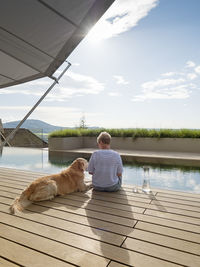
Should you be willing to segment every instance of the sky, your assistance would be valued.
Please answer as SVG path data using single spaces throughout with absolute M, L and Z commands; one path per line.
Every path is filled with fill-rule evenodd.
M 86 37 L 75 49 L 67 59 L 72 65 L 51 92 L 32 114 L 28 119 L 38 119 L 54 125 L 66 127 L 78 127 L 83 116 L 86 125 L 90 127 L 121 128 L 187 128 L 200 129 L 199 105 L 200 95 L 200 36 L 199 32 L 200 26 L 200 0 L 116 0 L 104 15 L 92 29 Z M 3 89 L 0 89 L 0 117 L 3 123 L 17 120 L 21 120 L 51 84 L 52 80 L 48 78 L 44 78 L 27 83 Z M 66 62 L 55 72 L 56 77 L 66 66 Z

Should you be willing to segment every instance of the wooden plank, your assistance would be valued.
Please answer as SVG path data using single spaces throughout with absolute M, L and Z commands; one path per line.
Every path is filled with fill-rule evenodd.
M 200 266 L 200 257 L 199 257 L 195 255 L 180 251 L 169 248 L 155 244 L 150 243 L 128 237 L 124 243 L 123 246 L 124 248 L 138 251 L 140 249 L 143 253 L 167 260 L 178 264 L 186 266 L 195 267 Z M 154 240 L 151 241 L 154 242 Z
M 9 193 L 12 197 L 13 198 L 14 198 L 22 192 L 20 189 L 11 188 L 3 187 L 5 186 L 0 186 L 0 189 L 1 195 L 4 191 L 4 194 Z
M 163 206 L 179 209 L 188 210 L 186 211 L 191 211 L 200 212 L 200 206 L 193 206 L 189 204 L 191 203 L 186 203 L 182 204 L 181 202 L 181 204 L 174 202 L 168 202 L 171 200 L 167 201 L 159 201 L 157 198 L 156 200 L 152 200 L 151 204 L 148 206 L 153 207 L 151 206 L 156 207 Z
M 55 258 L 36 251 L 38 248 L 36 246 L 36 250 L 32 249 L 8 240 L 4 239 L 0 236 L 0 250 L 1 256 L 6 258 L 23 266 L 37 267 L 40 266 L 56 266 L 60 267 L 75 266 L 68 263 Z M 11 230 L 7 226 L 6 230 Z M 10 266 L 8 265 L 2 265 L 5 266 Z
M 144 241 L 150 242 L 163 246 L 186 252 L 191 253 L 198 255 L 200 255 L 200 244 L 198 244 L 191 242 L 183 240 L 184 236 L 182 236 L 182 239 L 178 239 L 174 237 L 164 236 L 160 234 L 156 233 L 153 233 L 137 229 L 136 229 L 128 235 L 130 237 Z
M 197 212 L 199 211 L 189 211 L 184 209 L 169 207 L 165 205 L 149 205 L 148 210 L 158 210 L 162 212 L 174 214 L 183 215 L 190 217 L 198 218 L 200 219 L 200 213 Z M 200 220 L 199 221 L 200 224 Z
M 102 229 L 91 228 L 91 227 L 83 225 L 77 222 L 78 223 L 69 222 L 69 221 L 58 218 L 49 217 L 42 214 L 30 212 L 26 212 L 22 213 L 18 213 L 17 216 L 21 218 L 22 218 L 36 222 L 40 222 L 42 224 L 47 225 L 58 228 L 61 230 L 68 231 L 71 233 L 77 234 L 81 236 L 87 237 L 99 240 L 110 243 L 116 245 L 121 245 L 125 238 L 125 236 L 112 233 L 105 231 Z M 8 206 L 7 206 L 0 204 L 0 211 L 9 214 Z M 5 214 L 1 213 L 0 213 L 2 217 Z
M 36 249 L 41 249 L 45 253 L 52 256 L 56 255 L 57 258 L 82 266 L 105 266 L 108 264 L 108 260 L 106 258 L 120 263 L 138 267 L 147 267 L 151 266 L 158 267 L 170 267 L 178 265 L 169 262 L 136 252 L 132 251 L 119 247 L 110 245 L 106 243 L 101 242 L 97 242 L 91 239 L 88 243 L 87 239 L 81 241 L 80 236 L 71 238 L 66 238 L 63 232 L 59 234 L 58 232 L 54 235 L 55 231 L 59 231 L 57 229 L 53 229 L 49 230 L 47 226 L 38 225 L 32 222 L 24 223 L 22 219 L 15 216 L 7 215 L 13 218 L 7 219 L 6 222 L 8 224 L 13 224 L 12 220 L 14 219 L 17 228 L 13 228 L 12 226 L 2 224 L 0 228 L 0 233 L 2 237 L 11 240 L 13 240 L 18 243 Z M 77 251 L 77 246 L 80 248 L 84 248 L 84 251 L 80 250 Z M 36 231 L 44 236 L 32 234 L 37 232 Z M 71 247 L 65 243 L 69 243 L 74 247 Z M 51 239 L 46 238 L 50 234 Z M 103 256 L 101 257 L 94 255 L 96 254 Z M 62 243 L 58 242 L 58 240 L 62 240 Z M 95 254 L 88 253 L 88 250 L 93 253 Z M 56 238 L 57 241 L 52 240 Z
M 161 209 L 161 211 L 165 211 L 166 212 L 175 214 L 184 215 L 192 217 L 200 218 L 200 213 L 196 212 L 179 209 L 167 207 L 165 207 L 161 205 L 158 206 L 154 205 L 147 205 L 149 209 L 153 209 L 157 210 Z M 116 211 L 110 208 L 105 206 L 105 203 L 108 207 L 109 205 L 116 208 L 116 205 L 111 205 L 114 203 L 109 203 L 107 200 L 104 204 L 102 201 L 96 201 L 92 199 L 90 199 L 83 202 L 85 203 L 81 206 L 83 207 L 86 207 L 87 205 L 87 208 L 92 210 L 96 209 L 94 205 L 94 204 L 98 204 L 98 210 L 100 211 L 102 210 L 111 214 L 115 214 Z M 130 218 L 132 217 L 132 213 L 131 215 L 130 212 L 139 213 L 143 213 L 144 211 L 144 209 L 140 208 L 134 208 L 131 204 L 130 206 L 130 201 L 127 201 L 126 206 L 127 211 L 129 208 L 129 212 L 127 213 L 124 211 L 117 211 L 119 216 L 129 217 Z M 77 197 L 72 194 L 71 195 L 67 195 L 62 198 L 57 199 L 57 202 L 61 203 L 65 203 L 63 199 L 67 199 L 69 204 L 71 203 L 71 205 L 78 205 L 79 202 L 77 201 L 73 201 L 70 199 L 77 199 L 83 201 L 83 199 L 79 197 Z M 102 205 L 103 203 L 103 207 L 102 209 Z M 101 205 L 101 206 L 99 205 L 100 203 Z M 122 205 L 121 208 L 123 208 Z
M 24 188 L 25 188 L 24 186 L 22 190 L 22 187 L 21 186 L 13 184 L 9 184 L 5 182 L 0 182 L 0 186 L 3 186 L 9 189 L 10 188 L 18 189 L 22 191 Z
M 9 187 L 13 188 L 11 187 L 16 188 L 17 188 L 22 190 L 26 188 L 26 186 L 30 183 L 24 184 L 23 185 L 19 182 L 17 182 L 17 183 L 13 181 L 14 182 L 9 182 L 5 180 L 6 181 L 0 181 L 0 185 Z
M 61 211 L 69 212 L 70 214 L 70 218 L 75 219 L 72 217 L 79 215 L 80 215 L 88 216 L 94 225 L 95 226 L 100 227 L 101 223 L 103 224 L 105 228 L 117 233 L 121 230 L 123 234 L 131 233 L 128 227 L 122 227 L 119 225 L 113 224 L 115 225 L 109 224 L 109 220 L 105 221 L 106 218 L 99 213 L 89 212 L 87 215 L 86 211 L 78 209 L 74 210 L 66 205 L 62 206 L 56 203 L 48 202 L 42 202 L 43 209 L 46 210 L 45 207 L 50 208 L 55 208 Z M 153 223 L 159 225 L 166 226 L 183 230 L 196 233 L 200 233 L 200 226 L 194 225 L 191 226 L 190 224 L 184 222 L 180 222 L 172 220 L 148 215 L 138 214 L 134 213 L 135 224 L 137 220 L 145 222 Z M 102 220 L 100 224 L 97 219 Z M 55 213 L 55 210 L 50 212 Z M 83 217 L 81 216 L 82 221 Z M 74 215 L 72 214 L 70 213 L 74 213 Z
M 122 194 L 119 195 L 115 194 L 109 193 L 109 195 L 105 193 L 104 194 L 101 192 L 94 192 L 93 195 L 93 197 L 103 200 L 104 200 L 106 196 L 108 199 L 109 197 L 110 201 L 117 202 L 122 203 L 123 203 L 123 199 L 127 200 L 127 198 L 130 202 L 133 201 L 132 204 L 138 205 L 139 204 L 140 206 L 140 203 L 151 203 L 151 201 L 162 201 L 167 202 L 166 205 L 169 206 L 173 205 L 174 204 L 180 204 L 189 206 L 200 207 L 200 201 L 194 200 L 195 201 L 181 199 L 168 197 L 161 197 L 157 195 L 156 196 L 148 195 L 148 197 L 143 193 L 133 193 L 128 195 Z M 118 198 L 122 199 L 122 201 L 120 200 L 118 200 Z M 92 193 L 90 192 L 89 192 L 88 195 Z M 146 207 L 144 206 L 143 206 L 144 208 Z
M 139 221 L 147 222 L 152 223 L 163 226 L 167 226 L 172 228 L 179 229 L 195 233 L 200 233 L 200 226 L 180 221 L 177 221 L 170 218 L 165 218 L 164 214 L 163 217 L 159 216 L 161 217 L 145 214 L 134 214 L 134 218 Z
M 78 197 L 82 196 L 86 198 L 90 197 L 91 198 L 95 200 L 99 200 L 107 202 L 112 203 L 127 204 L 127 201 L 130 206 L 135 206 L 143 208 L 148 208 L 157 210 L 163 206 L 165 206 L 171 208 L 175 208 L 191 211 L 200 211 L 200 208 L 199 208 L 195 206 L 193 208 L 192 204 L 194 203 L 196 206 L 196 203 L 199 207 L 200 205 L 198 202 L 184 202 L 179 204 L 176 204 L 176 202 L 169 202 L 172 200 L 168 198 L 166 202 L 164 201 L 162 202 L 157 199 L 158 198 L 154 196 L 154 198 L 152 199 L 146 200 L 145 203 L 137 201 L 139 200 L 132 200 L 132 198 L 123 196 L 123 198 L 122 200 L 117 198 L 111 197 L 110 198 L 110 193 L 104 196 L 96 194 L 96 192 L 92 191 L 93 192 L 90 191 L 84 194 L 76 193 L 69 197 L 76 199 L 75 198 L 76 194 Z M 147 204 L 151 202 L 151 204 Z M 177 212 L 177 211 L 178 210 L 174 211 Z
M 100 197 L 100 198 L 107 197 L 105 198 L 115 199 L 116 202 L 119 198 L 121 202 L 124 198 L 126 200 L 128 199 L 134 201 L 136 201 L 146 203 L 150 203 L 151 199 L 150 199 L 149 195 L 147 195 L 143 193 L 133 193 L 133 192 L 129 194 L 126 193 L 123 188 L 120 191 L 116 192 L 102 192 L 94 191 L 94 193 L 93 194 Z
M 195 193 L 191 194 L 193 195 L 188 195 L 188 193 L 185 197 L 185 195 L 175 194 L 168 194 L 163 192 L 161 193 L 158 192 L 156 195 L 156 196 L 161 197 L 161 196 L 167 198 L 179 199 L 197 202 L 200 202 L 200 198 L 198 194 L 195 195 Z
M 134 206 L 131 210 L 131 206 L 126 205 L 127 210 L 124 210 L 113 208 L 111 203 L 111 207 L 108 206 L 110 205 L 101 205 L 93 204 L 94 202 L 91 204 L 92 200 L 90 198 L 87 202 L 85 199 L 82 199 L 82 201 L 76 201 L 70 200 L 74 197 L 69 195 L 69 198 L 68 196 L 64 197 L 57 197 L 54 199 L 56 203 L 67 204 L 78 207 L 83 207 L 81 208 L 87 209 L 91 211 L 97 211 L 105 213 L 112 215 L 116 215 L 119 216 L 119 222 L 120 224 L 124 224 L 123 222 L 126 218 L 133 219 L 134 219 L 133 214 L 133 212 L 142 213 L 144 212 L 144 209 L 138 208 L 134 208 Z M 127 226 L 133 226 L 132 222 Z M 129 212 L 128 210 L 129 208 Z
M 10 185 L 14 186 L 12 185 L 18 185 L 24 188 L 29 184 L 30 184 L 30 182 L 20 181 L 13 180 L 5 179 L 0 178 L 0 182 L 3 183 Z
M 37 215 L 36 218 L 38 221 Z M 41 221 L 40 219 L 39 221 Z M 7 221 L 7 220 L 6 219 L 6 221 Z
M 0 266 L 3 267 L 3 266 L 10 267 L 15 267 L 20 265 L 11 262 L 5 259 L 0 256 Z M 0 243 L 1 245 L 1 241 L 0 239 Z
M 181 199 L 175 198 L 171 198 L 156 196 L 156 200 L 160 202 L 169 202 L 173 205 L 174 204 L 179 204 L 183 205 L 192 206 L 195 208 L 196 207 L 200 207 L 200 202 L 196 201 L 193 201 Z
M 99 266 L 106 266 L 109 262 L 104 258 L 70 246 L 53 240 L 53 234 L 50 239 L 43 237 L 47 234 L 48 230 L 44 230 L 45 226 L 30 222 L 28 223 L 20 218 L 14 216 L 8 215 L 7 216 L 13 217 L 7 220 L 7 224 L 12 223 L 11 221 L 15 221 L 13 223 L 16 223 L 16 227 L 20 227 L 21 229 L 14 228 L 10 225 L 7 225 L 1 224 L 0 233 L 2 237 L 11 241 L 17 242 L 18 244 L 26 246 L 35 250 L 39 251 L 66 262 L 66 263 L 70 263 L 85 267 L 92 266 L 90 267 Z M 31 230 L 31 226 L 36 227 L 34 231 L 35 232 L 40 229 L 37 227 L 41 227 L 45 232 L 39 231 L 43 236 L 40 236 L 32 233 L 32 231 L 29 232 L 23 231 L 28 229 Z M 52 228 L 47 236 L 57 229 Z M 58 266 L 56 265 L 49 265 L 52 266 Z M 19 259 L 21 256 L 20 252 L 20 257 L 18 256 Z M 45 265 L 47 264 L 45 260 Z M 66 266 L 65 264 L 61 266 Z M 46 225 L 46 229 L 48 228 Z M 21 220 L 21 222 L 18 221 Z
M 99 206 L 112 208 L 120 210 L 124 212 L 124 216 L 122 213 L 122 216 L 126 217 L 130 217 L 126 211 L 133 213 L 143 213 L 145 209 L 140 207 L 136 207 L 130 204 L 129 199 L 125 204 L 125 200 L 123 204 L 112 202 L 109 201 L 109 199 L 99 200 L 95 198 L 93 198 L 93 194 L 90 195 L 91 198 L 85 197 L 82 193 L 81 195 L 76 193 L 77 194 L 71 194 L 63 196 L 64 199 L 67 199 L 75 201 L 84 201 L 84 203 L 88 203 L 88 201 L 90 205 L 95 205 Z M 118 212 L 120 212 L 119 210 Z
M 152 210 L 146 210 L 144 214 L 150 215 L 163 218 L 174 220 L 182 222 L 186 222 L 192 224 L 200 225 L 200 220 L 199 218 L 189 217 L 188 216 L 178 215 L 170 213 L 158 211 Z M 192 228 L 192 225 L 191 226 Z
M 178 229 L 170 228 L 172 227 L 163 226 L 156 224 L 139 221 L 134 228 L 143 230 L 160 234 L 177 238 L 184 240 L 185 240 L 198 243 L 200 244 L 200 235 L 195 233 L 190 232 Z M 132 232 L 128 235 L 131 236 L 132 236 Z
M 19 174 L 23 174 L 31 176 L 31 175 L 35 176 L 33 175 L 44 175 L 49 174 L 44 172 L 39 172 L 35 171 L 25 170 L 14 168 L 12 168 L 0 167 L 0 173 L 6 173 L 10 174 L 8 173 L 12 174 L 14 173 Z
M 127 236 L 132 230 L 133 232 L 133 228 L 120 225 L 105 221 L 93 218 L 90 218 L 86 216 L 84 216 L 69 212 L 64 212 L 59 210 L 41 206 L 37 205 L 32 205 L 26 210 L 30 211 L 44 214 L 50 216 L 50 221 L 52 216 L 53 217 L 54 217 L 66 220 L 77 223 L 78 222 L 85 225 L 90 226 L 94 228 L 100 229 L 111 232 Z M 1 205 L 6 205 L 6 208 L 8 212 L 9 207 L 7 206 L 11 204 L 11 200 L 7 198 L 1 198 L 1 203 L 5 203 Z
M 200 200 L 200 195 L 196 193 L 190 192 L 186 192 L 174 190 L 161 189 L 159 188 L 155 190 L 159 193 L 156 194 L 164 194 L 168 196 L 175 196 L 187 198 L 188 197 L 194 199 Z
M 134 214 L 135 224 L 137 220 L 145 222 L 153 223 L 158 225 L 167 226 L 169 227 L 183 230 L 196 233 L 200 233 L 200 226 L 194 225 L 193 224 L 191 229 L 191 224 L 186 223 L 182 222 L 178 222 L 173 220 L 147 215 L 139 214 Z M 126 227 L 119 225 L 114 224 L 114 225 L 109 223 L 109 221 L 105 221 L 105 217 L 98 213 L 97 214 L 93 212 L 89 212 L 88 216 L 92 222 L 93 223 L 98 227 L 102 224 L 104 225 L 105 229 L 113 229 L 114 232 L 119 233 L 120 230 L 123 234 L 131 233 L 128 227 Z M 51 213 L 53 214 L 56 212 L 58 212 L 58 210 L 62 211 L 69 212 L 70 220 L 75 218 L 79 215 L 83 215 L 87 217 L 87 213 L 79 209 L 74 210 L 69 207 L 66 206 L 68 205 L 62 206 L 56 203 L 48 202 L 42 202 L 43 209 L 42 207 L 40 208 L 44 210 L 41 212 L 47 212 L 45 208 L 51 208 Z M 83 216 L 79 216 L 83 222 L 84 219 Z M 0 199 L 1 202 L 5 203 L 5 199 L 1 200 L 1 197 Z M 52 208 L 57 208 L 57 211 L 53 210 Z M 98 219 L 99 219 L 101 223 L 99 224 Z M 10 205 L 11 201 L 9 201 Z M 33 205 L 31 208 L 32 209 Z
M 127 265 L 122 264 L 112 261 L 111 261 L 108 266 L 109 267 L 127 267 Z
M 128 218 L 118 217 L 116 214 L 114 215 L 107 213 L 100 212 L 98 209 L 94 210 L 91 210 L 86 208 L 82 208 L 81 205 L 80 205 L 75 208 L 72 207 L 74 207 L 73 205 L 71 206 L 69 202 L 65 200 L 58 201 L 56 197 L 56 200 L 52 201 L 44 201 L 40 202 L 40 205 L 44 207 L 45 206 L 46 207 L 55 208 L 63 211 L 67 211 L 73 213 L 102 220 L 119 224 L 126 226 L 133 227 L 137 221 L 133 219 L 135 218 L 133 217 L 132 219 Z M 0 198 L 0 203 L 1 201 L 1 196 Z
M 123 204 L 113 202 L 115 201 L 114 199 L 111 203 L 109 200 L 111 199 L 107 198 L 108 199 L 104 198 L 104 200 L 100 200 L 97 198 L 92 194 L 91 193 L 91 198 L 89 201 L 87 197 L 86 202 L 90 201 L 90 204 L 94 204 L 112 207 L 117 209 L 121 209 L 133 212 L 142 213 L 144 212 L 144 208 L 147 209 L 159 210 L 163 210 L 163 209 L 167 212 L 178 214 L 181 214 L 195 217 L 200 218 L 200 208 L 184 205 L 176 204 L 168 202 L 161 202 L 153 200 L 150 204 L 146 204 L 139 202 L 134 201 L 134 202 L 127 199 L 127 203 L 125 205 L 125 200 Z M 75 200 L 83 200 L 84 194 L 81 195 L 77 193 L 76 194 L 72 194 L 64 196 L 64 198 Z M 86 193 L 87 195 L 88 196 L 88 193 Z

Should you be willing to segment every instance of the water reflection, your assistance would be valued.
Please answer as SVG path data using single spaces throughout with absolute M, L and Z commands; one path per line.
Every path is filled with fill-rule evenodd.
M 159 165 L 150 165 L 149 176 L 151 187 L 170 189 L 185 191 L 191 191 L 196 193 L 200 193 L 200 168 L 180 167 L 169 166 Z M 137 185 L 142 185 L 143 174 L 143 170 L 141 164 L 139 165 L 133 165 L 125 166 L 124 173 L 123 177 L 124 183 L 129 184 L 133 183 Z M 130 182 L 133 181 L 135 182 Z
M 90 154 L 79 154 L 79 155 L 71 153 L 48 153 L 48 149 L 19 148 L 8 147 L 4 147 L 2 155 L 0 158 L 0 166 L 4 167 L 22 169 L 47 173 L 57 173 L 68 166 L 75 158 L 79 157 L 83 157 L 89 160 Z M 150 165 L 149 173 L 150 183 L 152 188 L 155 187 L 159 188 L 170 189 L 200 193 L 200 168 L 178 167 L 159 165 Z M 143 179 L 143 164 L 124 164 L 123 184 L 134 184 L 139 187 L 142 185 Z M 87 179 L 92 177 L 86 172 Z

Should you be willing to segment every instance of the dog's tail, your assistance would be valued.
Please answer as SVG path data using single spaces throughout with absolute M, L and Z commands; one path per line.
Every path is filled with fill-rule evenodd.
M 18 211 L 23 211 L 26 207 L 32 203 L 28 198 L 27 189 L 22 192 L 22 194 L 18 197 L 16 197 L 14 201 L 10 207 L 10 212 L 11 214 L 15 214 Z

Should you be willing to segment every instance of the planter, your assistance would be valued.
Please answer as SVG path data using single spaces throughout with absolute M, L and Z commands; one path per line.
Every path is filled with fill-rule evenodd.
M 112 137 L 111 148 L 119 150 L 130 150 L 153 151 L 161 151 L 172 152 L 195 153 L 200 153 L 200 139 L 186 138 L 159 138 L 161 139 L 153 138 L 138 138 L 134 139 L 130 138 Z M 64 137 L 62 138 L 54 137 L 49 139 L 49 151 L 63 151 L 76 149 L 91 148 L 97 148 L 96 137 Z

